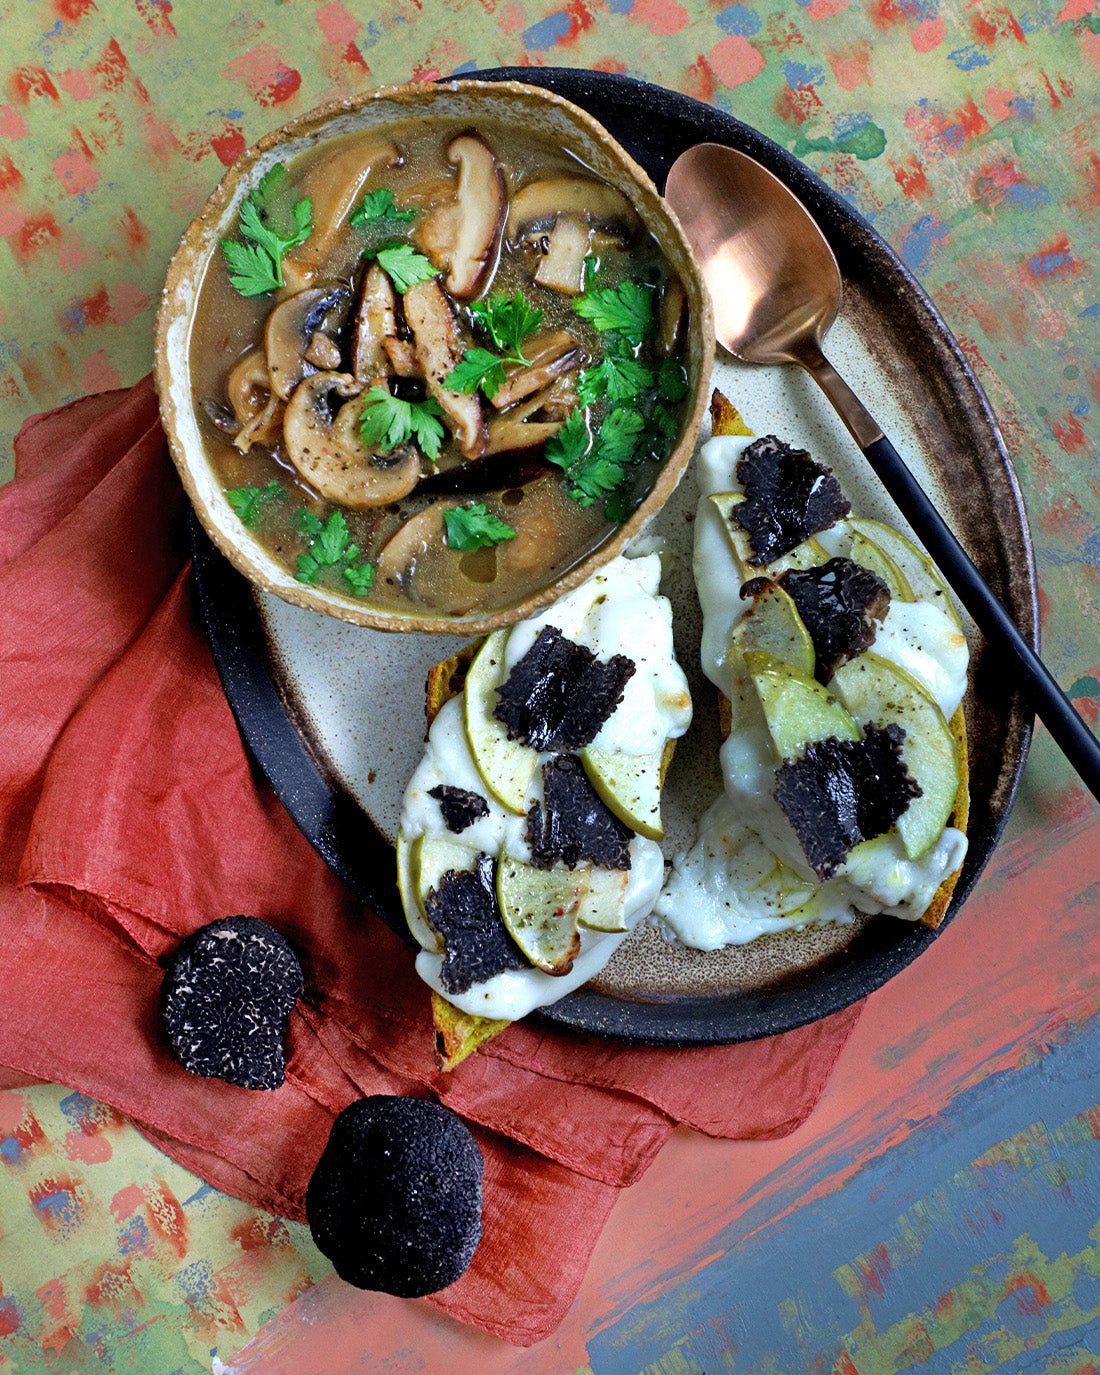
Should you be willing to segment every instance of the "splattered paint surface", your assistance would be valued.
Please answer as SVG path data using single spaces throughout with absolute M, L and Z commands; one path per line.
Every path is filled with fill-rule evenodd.
M 960 921 L 912 968 L 872 999 L 817 1113 L 794 1138 L 744 1146 L 679 1135 L 615 1210 L 577 1304 L 557 1336 L 524 1354 L 446 1323 L 419 1305 L 349 1292 L 302 1233 L 211 1190 L 158 1153 L 113 1112 L 65 1090 L 35 1086 L 0 1095 L 0 1370 L 312 1372 L 462 1370 L 868 1375 L 905 1370 L 1080 1374 L 1100 1370 L 1100 1097 L 1093 1072 L 1100 1046 L 1100 828 L 1067 767 L 1039 736 L 1007 841 Z M 1039 565 L 1046 658 L 1093 723 L 1100 700 L 1100 11 L 1093 0 L 771 0 L 770 5 L 669 0 L 392 0 L 380 5 L 304 0 L 223 8 L 143 0 L 124 7 L 82 0 L 25 0 L 8 13 L 0 120 L 0 462 L 10 475 L 10 438 L 27 415 L 84 392 L 134 381 L 151 365 L 151 324 L 164 267 L 182 230 L 231 161 L 264 131 L 324 100 L 375 85 L 500 64 L 591 66 L 640 76 L 728 109 L 801 157 L 873 222 L 918 277 L 957 335 L 996 409 L 1029 506 Z

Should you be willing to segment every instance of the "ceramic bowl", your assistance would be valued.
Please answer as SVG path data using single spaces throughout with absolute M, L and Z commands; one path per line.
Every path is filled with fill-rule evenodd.
M 265 136 L 233 165 L 184 236 L 169 266 L 157 321 L 155 374 L 162 417 L 172 456 L 196 513 L 216 546 L 253 583 L 287 601 L 345 621 L 384 630 L 478 635 L 528 616 L 586 579 L 641 531 L 674 491 L 693 452 L 706 403 L 715 340 L 710 305 L 698 268 L 680 225 L 645 172 L 587 111 L 546 90 L 513 82 L 457 81 L 384 88 L 324 106 Z M 400 120 L 432 116 L 496 124 L 515 122 L 569 150 L 595 173 L 627 196 L 685 286 L 689 316 L 685 361 L 690 382 L 683 427 L 648 496 L 623 525 L 581 561 L 506 607 L 442 618 L 438 612 L 417 614 L 416 606 L 393 608 L 300 582 L 265 549 L 233 511 L 205 453 L 189 371 L 189 341 L 202 281 L 221 239 L 235 234 L 240 204 L 274 162 L 286 162 L 324 140 L 357 131 L 378 129 Z

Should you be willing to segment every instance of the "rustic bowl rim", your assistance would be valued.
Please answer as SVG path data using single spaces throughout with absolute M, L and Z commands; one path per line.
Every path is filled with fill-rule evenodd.
M 550 90 L 520 82 L 456 79 L 443 82 L 415 82 L 386 86 L 326 102 L 261 137 L 234 161 L 185 231 L 167 269 L 154 330 L 154 380 L 169 451 L 199 521 L 219 551 L 254 585 L 288 602 L 351 624 L 394 633 L 413 632 L 480 636 L 534 614 L 574 588 L 624 550 L 664 505 L 685 473 L 695 449 L 709 395 L 709 378 L 715 347 L 712 306 L 695 257 L 679 222 L 647 173 L 588 111 Z M 566 119 L 602 147 L 640 194 L 631 200 L 681 277 L 688 298 L 691 322 L 686 359 L 691 384 L 687 412 L 678 441 L 664 462 L 647 497 L 619 529 L 576 564 L 517 603 L 488 614 L 459 617 L 421 616 L 384 612 L 322 588 L 273 577 L 249 552 L 256 543 L 243 524 L 231 539 L 201 492 L 193 465 L 206 463 L 203 454 L 190 452 L 177 432 L 177 404 L 173 397 L 168 334 L 180 314 L 177 295 L 205 274 L 217 243 L 206 244 L 207 231 L 220 222 L 240 186 L 264 156 L 288 140 L 310 137 L 339 116 L 352 116 L 380 100 L 411 107 L 432 103 L 436 95 L 479 92 L 496 105 L 520 99 L 559 109 Z

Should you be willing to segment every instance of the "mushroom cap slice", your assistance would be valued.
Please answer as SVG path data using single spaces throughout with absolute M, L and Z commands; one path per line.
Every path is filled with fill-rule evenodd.
M 364 274 L 360 287 L 351 334 L 350 357 L 351 372 L 365 387 L 383 379 L 389 371 L 388 360 L 383 341 L 396 334 L 396 298 L 390 279 L 375 260 Z
M 496 256 L 506 205 L 504 181 L 492 151 L 480 138 L 466 133 L 452 141 L 447 150 L 448 161 L 459 167 L 458 187 L 455 199 L 437 207 L 425 218 L 416 235 L 418 244 L 437 266 L 449 270 L 445 285 L 452 296 L 462 299 L 472 296 Z
M 300 380 L 319 369 L 306 356 L 327 315 L 348 298 L 347 287 L 339 286 L 330 288 L 308 288 L 281 302 L 269 313 L 264 330 L 265 350 L 270 381 L 270 390 L 283 400 L 288 400 Z
M 516 241 L 532 230 L 549 227 L 561 217 L 580 219 L 589 225 L 607 225 L 617 221 L 622 225 L 625 237 L 632 237 L 640 227 L 641 221 L 626 196 L 608 183 L 574 177 L 555 177 L 532 182 L 523 187 L 512 199 L 505 232 L 509 241 Z
M 235 416 L 240 425 L 233 442 L 242 453 L 248 451 L 253 444 L 273 446 L 280 436 L 284 409 L 283 401 L 272 393 L 265 354 L 262 350 L 256 349 L 246 355 L 232 370 L 227 381 L 227 395 Z
M 464 348 L 451 306 L 435 278 L 410 288 L 403 297 L 406 321 L 413 333 L 416 353 L 429 393 L 437 400 L 458 445 L 467 458 L 479 456 L 484 449 L 485 431 L 481 408 L 477 396 L 452 391 L 443 385 L 443 379 L 451 373 L 463 356 Z
M 286 290 L 296 292 L 311 285 L 331 253 L 342 230 L 373 171 L 382 166 L 391 167 L 401 163 L 400 151 L 390 140 L 380 139 L 366 146 L 357 141 L 349 145 L 338 140 L 306 170 L 297 187 L 299 198 L 310 198 L 313 228 L 309 238 L 282 261 Z
M 444 512 L 462 504 L 458 498 L 443 498 L 407 520 L 381 550 L 375 562 L 377 580 L 399 588 L 409 599 L 447 614 L 462 615 L 477 607 L 484 600 L 486 583 L 494 581 L 496 569 L 495 549 L 479 550 L 472 554 L 464 554 L 448 548 Z M 467 567 L 479 576 L 469 577 Z
M 299 384 L 287 406 L 283 429 L 288 457 L 298 471 L 323 497 L 347 507 L 361 509 L 387 504 L 401 499 L 415 487 L 420 477 L 420 458 L 413 446 L 404 446 L 384 454 L 363 445 L 358 432 L 362 408 L 359 382 L 348 373 L 314 373 Z
M 523 343 L 523 354 L 528 360 L 526 367 L 512 364 L 505 367 L 506 381 L 493 396 L 492 403 L 497 410 L 502 410 L 545 387 L 556 378 L 574 369 L 579 362 L 580 346 L 576 339 L 565 330 L 539 334 Z

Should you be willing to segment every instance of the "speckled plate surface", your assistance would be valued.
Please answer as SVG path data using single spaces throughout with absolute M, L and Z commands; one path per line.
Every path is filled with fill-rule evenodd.
M 751 128 L 701 103 L 625 77 L 569 69 L 503 69 L 471 75 L 490 80 L 520 79 L 548 87 L 591 111 L 662 186 L 670 164 L 683 149 L 699 141 L 723 142 L 750 153 L 790 185 L 815 215 L 835 251 L 844 280 L 845 299 L 828 352 L 943 509 L 983 574 L 1033 643 L 1038 630 L 1032 548 L 1018 488 L 993 416 L 956 343 L 918 285 L 868 224 L 796 159 Z M 347 626 L 254 590 L 213 549 L 194 522 L 195 567 L 204 617 L 226 693 L 245 738 L 291 815 L 341 879 L 388 923 L 403 930 L 392 848 L 404 787 L 423 747 L 423 684 L 427 669 L 463 643 L 453 637 L 398 636 Z M 560 1024 L 628 1039 L 686 1044 L 729 1042 L 769 1035 L 826 1016 L 874 990 L 919 955 L 936 936 L 924 927 L 879 917 L 841 928 L 775 937 L 715 954 L 681 950 L 650 931 L 634 933 L 599 980 L 540 1014 Z M 666 591 L 674 604 L 677 654 L 691 681 L 697 720 L 679 748 L 666 785 L 666 855 L 691 842 L 696 819 L 720 787 L 716 695 L 698 671 L 699 614 L 690 572 L 695 485 L 690 472 L 652 527 L 668 544 Z M 948 917 L 954 916 L 982 870 L 1007 818 L 1030 738 L 1031 715 L 1009 679 L 969 628 L 972 660 L 966 711 L 970 751 L 970 850 Z M 813 384 L 794 369 L 755 369 L 724 359 L 716 362 L 714 379 L 756 432 L 775 431 L 808 448 L 833 467 L 858 513 L 900 524 L 851 439 Z

